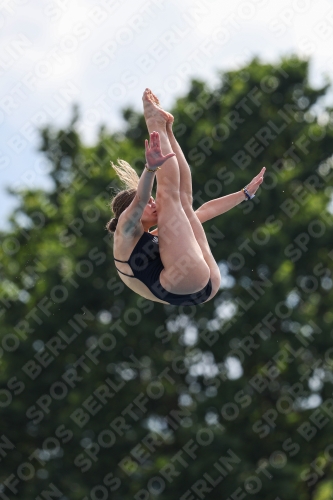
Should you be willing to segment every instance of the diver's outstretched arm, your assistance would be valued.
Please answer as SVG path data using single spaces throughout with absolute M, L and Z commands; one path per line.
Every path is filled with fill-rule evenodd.
M 198 208 L 195 213 L 201 224 L 228 211 L 233 208 L 246 199 L 243 191 L 239 191 L 229 195 L 211 200 L 205 203 Z M 247 189 L 250 195 L 256 194 L 255 193 L 263 181 L 263 177 L 266 169 L 267 168 L 263 167 L 259 174 L 248 184 Z M 153 229 L 152 234 L 158 235 L 158 228 L 154 230 Z
M 205 203 L 200 207 L 195 212 L 197 216 L 201 223 L 203 223 L 213 218 L 226 212 L 240 203 L 246 199 L 243 190 L 235 193 L 211 200 Z M 246 188 L 250 195 L 254 195 L 257 190 L 263 181 L 263 177 L 266 169 L 267 168 L 263 167 L 259 174 L 250 182 Z
M 180 174 L 180 190 L 182 203 L 184 207 L 188 204 L 192 205 L 192 180 L 190 168 L 181 148 L 173 134 L 172 126 L 173 120 L 168 120 L 166 124 L 166 128 L 168 136 L 172 149 L 176 154 L 179 166 Z M 219 198 L 210 201 L 204 204 L 197 210 L 195 212 L 200 222 L 202 223 L 226 212 L 246 199 L 243 190 L 235 193 Z M 256 192 L 263 180 L 263 177 L 266 169 L 264 166 L 259 174 L 247 185 L 247 190 L 251 196 Z M 172 115 L 168 115 L 172 118 Z

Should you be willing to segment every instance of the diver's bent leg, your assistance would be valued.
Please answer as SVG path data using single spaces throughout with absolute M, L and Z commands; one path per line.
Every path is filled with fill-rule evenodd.
M 168 122 L 167 125 L 167 132 L 171 147 L 176 156 L 179 165 L 180 173 L 180 192 L 181 202 L 183 207 L 202 252 L 205 260 L 211 269 L 211 276 L 215 278 L 213 282 L 220 284 L 220 272 L 217 264 L 213 256 L 204 230 L 201 223 L 198 218 L 193 209 L 192 180 L 191 171 L 184 154 L 172 131 L 172 124 Z
M 190 223 L 183 208 L 180 197 L 180 179 L 179 166 L 175 156 L 168 159 L 156 173 L 157 185 L 156 207 L 158 216 L 159 240 L 159 247 L 161 258 L 164 268 L 160 277 L 162 286 L 172 293 L 189 294 L 199 291 L 207 284 L 210 276 L 210 269 L 205 260 Z M 165 121 L 154 111 L 154 107 L 144 93 L 143 101 L 147 126 L 150 133 L 154 131 L 159 132 L 162 152 L 165 155 L 172 152 L 171 146 L 166 131 Z
M 202 289 L 207 283 L 210 276 L 210 269 L 204 258 L 201 249 L 182 204 L 179 190 L 180 182 L 179 167 L 176 157 L 169 158 L 156 174 L 157 182 L 156 205 L 158 216 L 159 244 L 161 259 L 165 268 L 161 275 L 161 284 L 169 291 L 173 293 L 193 293 Z M 164 155 L 172 151 L 166 132 L 158 123 L 148 125 L 160 134 L 162 151 Z M 194 268 L 196 272 L 192 273 Z
M 185 212 L 190 222 L 195 235 L 204 256 L 205 260 L 210 259 L 212 255 L 206 235 L 201 223 L 198 218 L 193 209 L 192 184 L 192 178 L 190 168 L 184 154 L 173 133 L 171 124 L 167 124 L 167 132 L 171 147 L 176 156 L 179 165 L 180 175 L 180 191 L 181 201 Z
M 149 133 L 157 129 L 160 135 L 163 155 L 173 151 L 177 156 L 168 160 L 164 166 L 157 173 L 157 197 L 158 225 L 160 245 L 164 246 L 175 244 L 179 253 L 176 261 L 172 261 L 172 254 L 164 257 L 169 261 L 170 269 L 178 262 L 188 258 L 191 252 L 195 251 L 192 263 L 196 260 L 195 256 L 200 255 L 200 260 L 203 258 L 209 268 L 212 285 L 212 297 L 216 294 L 219 289 L 221 277 L 219 269 L 210 249 L 204 230 L 192 207 L 192 178 L 190 168 L 182 151 L 172 132 L 172 126 L 167 123 L 164 117 L 165 112 L 160 109 L 155 116 L 159 121 L 146 120 Z M 177 177 L 177 188 L 170 183 L 174 178 L 162 183 L 162 170 L 171 161 L 179 170 L 179 185 Z M 188 230 L 190 225 L 188 241 L 192 241 L 191 245 L 183 244 L 186 240 L 186 234 Z M 173 293 L 188 293 L 184 291 L 177 291 Z M 186 264 L 180 269 L 185 272 Z M 198 270 L 198 267 L 192 267 L 192 274 L 194 269 Z M 193 235 L 197 243 L 193 244 Z M 163 258 L 161 253 L 162 263 Z

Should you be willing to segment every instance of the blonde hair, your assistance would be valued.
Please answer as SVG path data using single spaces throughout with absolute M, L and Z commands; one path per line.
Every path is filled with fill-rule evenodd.
M 112 162 L 110 162 L 113 169 L 114 169 L 122 183 L 125 185 L 126 189 L 131 189 L 129 190 L 135 189 L 136 191 L 139 182 L 139 178 L 136 172 L 126 161 L 119 159 L 117 161 L 118 164 L 116 165 Z
M 137 187 L 139 182 L 139 178 L 135 170 L 124 160 L 118 159 L 116 165 L 112 162 L 110 162 L 112 167 L 125 187 L 125 189 L 120 191 L 116 194 L 111 202 L 111 208 L 115 216 L 107 223 L 106 228 L 112 235 L 115 231 L 118 223 L 118 219 L 121 214 L 132 202 L 136 194 Z

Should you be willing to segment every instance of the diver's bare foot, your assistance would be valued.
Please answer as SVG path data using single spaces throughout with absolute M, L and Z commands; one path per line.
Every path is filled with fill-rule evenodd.
M 157 107 L 150 94 L 151 91 L 149 89 L 145 89 L 142 97 L 144 110 L 144 115 L 147 125 L 150 124 L 154 125 L 159 124 L 165 126 L 167 121 L 167 117 L 166 113 L 162 113 L 160 108 Z
M 167 123 L 173 124 L 174 118 L 172 114 L 162 109 L 160 102 L 156 95 L 149 89 L 148 89 L 151 99 L 161 111 L 165 117 L 166 115 L 167 117 Z

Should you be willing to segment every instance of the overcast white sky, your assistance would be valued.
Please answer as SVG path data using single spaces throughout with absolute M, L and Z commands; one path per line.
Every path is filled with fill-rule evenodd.
M 82 115 L 81 130 L 86 142 L 93 143 L 99 123 L 105 123 L 110 130 L 118 130 L 122 125 L 120 110 L 129 105 L 140 111 L 142 91 L 147 87 L 153 88 L 166 108 L 187 90 L 190 77 L 200 77 L 214 84 L 219 69 L 239 68 L 255 55 L 266 61 L 276 61 L 280 56 L 295 53 L 301 56 L 311 56 L 311 84 L 321 85 L 325 72 L 333 79 L 333 0 L 327 0 L 182 0 L 1 0 L 0 5 L 0 189 L 1 227 L 5 227 L 5 222 L 16 201 L 5 193 L 5 186 L 41 185 L 47 187 L 47 166 L 36 150 L 38 136 L 35 131 L 37 125 L 49 123 L 60 126 L 68 122 L 72 102 L 79 103 Z

